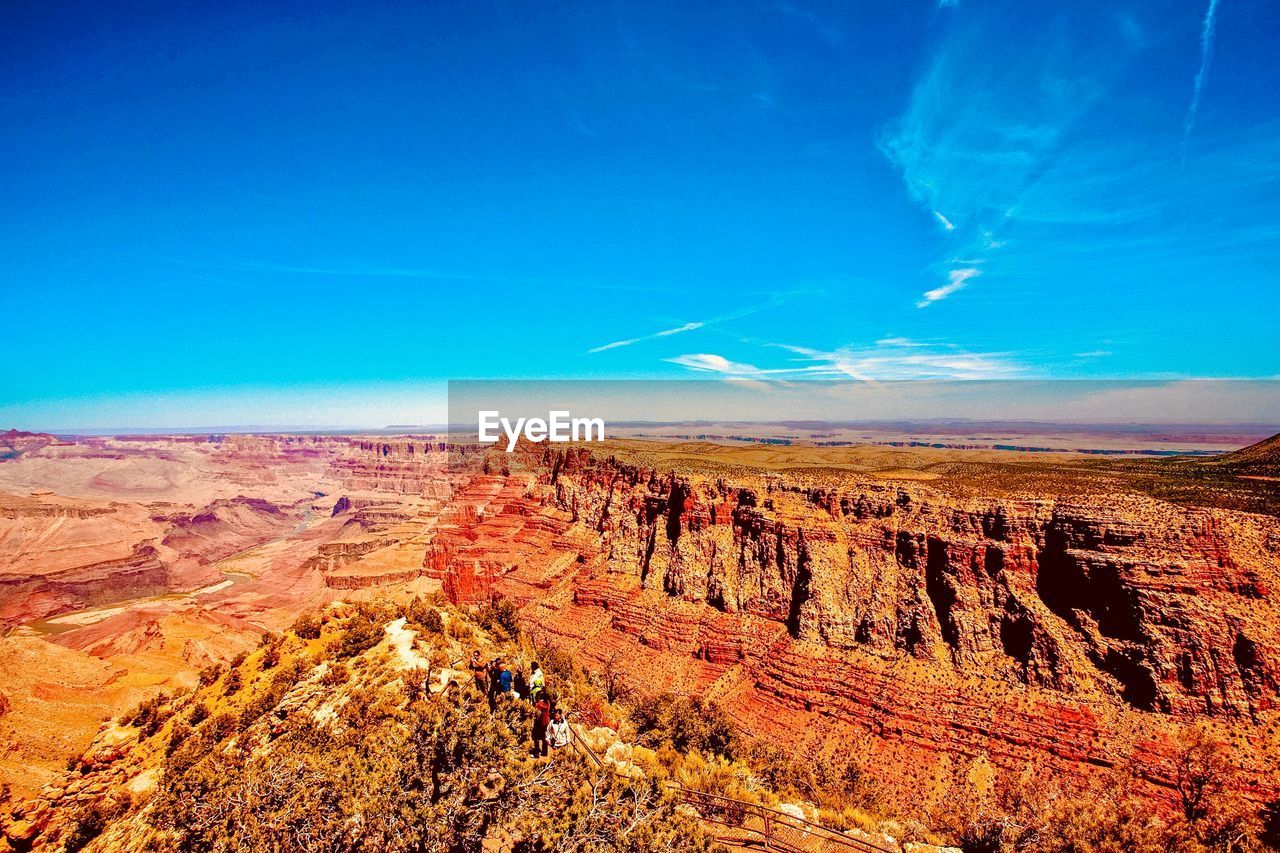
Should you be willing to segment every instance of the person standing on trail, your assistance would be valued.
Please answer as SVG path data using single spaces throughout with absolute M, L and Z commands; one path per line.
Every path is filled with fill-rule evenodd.
M 499 692 L 505 694 L 509 697 L 513 687 L 513 672 L 502 662 L 498 677 L 499 683 Z
M 534 705 L 534 720 L 532 729 L 533 757 L 546 757 L 548 753 L 548 747 L 547 734 L 551 719 L 550 705 L 545 698 L 539 698 Z
M 489 663 L 488 672 L 489 681 L 488 690 L 488 694 L 489 706 L 492 714 L 496 710 L 497 695 L 501 692 L 501 673 L 503 669 L 500 657 L 496 657 Z
M 545 689 L 545 676 L 538 662 L 535 661 L 532 665 L 532 671 L 529 683 L 529 694 L 531 701 L 536 701 L 543 693 Z
M 562 710 L 556 709 L 553 713 L 548 730 L 547 737 L 551 748 L 557 750 L 570 746 L 572 735 L 571 730 Z
M 524 699 L 529 699 L 529 688 L 522 669 L 517 668 L 514 675 L 513 682 L 513 691 L 515 698 Z
M 480 649 L 475 649 L 472 654 L 469 666 L 472 672 L 477 691 L 481 694 L 485 694 L 488 686 L 488 675 L 487 671 L 488 667 L 482 659 Z

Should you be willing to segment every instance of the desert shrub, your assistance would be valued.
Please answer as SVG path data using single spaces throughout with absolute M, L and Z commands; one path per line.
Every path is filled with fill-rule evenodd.
M 187 721 L 179 719 L 172 727 L 166 745 L 165 752 L 166 756 L 172 755 L 187 739 L 193 735 L 194 731 L 191 725 Z
M 225 696 L 230 696 L 235 694 L 242 688 L 243 684 L 239 669 L 231 669 L 228 673 L 224 685 L 223 692 Z
M 199 686 L 206 687 L 214 683 L 221 677 L 224 668 L 220 665 L 216 664 L 212 664 L 201 669 L 199 676 Z
M 1169 815 L 1152 809 L 1149 802 L 1137 793 L 1135 777 L 1126 769 L 1118 770 L 1108 776 L 1088 782 L 1062 780 L 1030 769 L 1020 774 L 1000 777 L 991 797 L 978 797 L 962 779 L 957 781 L 934 825 L 954 836 L 966 853 L 1000 853 L 1023 850 L 1101 853 L 1164 853 L 1174 850 L 1190 853 L 1239 853 L 1262 849 L 1262 826 L 1254 812 L 1235 798 L 1218 794 L 1198 798 L 1197 818 L 1188 821 L 1184 814 Z
M 380 850 L 480 850 L 482 841 L 500 827 L 518 828 L 522 851 L 579 850 L 704 850 L 708 848 L 696 821 L 678 812 L 652 783 L 622 780 L 591 767 L 570 752 L 550 764 L 531 761 L 524 754 L 522 708 L 511 702 L 495 715 L 461 690 L 427 701 L 405 703 L 398 695 L 367 687 L 354 692 L 338 723 L 324 728 L 303 720 L 258 751 L 224 750 L 207 741 L 184 762 L 169 760 L 146 818 L 180 850 L 253 849 Z
M 201 728 L 203 738 L 215 744 L 220 742 L 234 735 L 239 729 L 237 716 L 229 712 L 221 712 L 208 720 Z
M 288 692 L 310 668 L 303 662 L 298 660 L 293 661 L 276 671 L 268 682 L 249 697 L 240 713 L 238 723 L 241 730 L 246 729 L 262 716 L 276 707 Z
M 637 702 L 632 709 L 631 718 L 637 728 L 639 743 L 652 748 L 669 746 L 681 753 L 697 750 L 708 754 L 733 758 L 735 739 L 732 727 L 725 716 L 713 705 L 705 703 L 700 699 L 670 694 L 661 694 Z
M 548 645 L 541 648 L 537 651 L 539 661 L 547 678 L 561 684 L 586 682 L 586 674 L 573 655 L 557 647 Z
M 422 622 L 423 628 L 428 632 L 434 634 L 439 635 L 444 633 L 444 624 L 440 611 L 434 608 L 429 608 Z
M 347 682 L 350 677 L 350 671 L 346 664 L 340 661 L 336 661 L 329 664 L 320 680 L 321 684 L 327 687 L 334 687 Z
M 430 697 L 427 687 L 430 675 L 429 670 L 420 667 L 408 671 L 403 674 L 405 695 L 411 702 Z
M 119 719 L 121 725 L 137 727 L 141 725 L 154 714 L 157 707 L 161 702 L 163 693 L 143 700 L 132 709 L 124 713 Z
M 747 762 L 757 777 L 772 789 L 781 793 L 791 792 L 821 805 L 832 806 L 823 796 L 816 770 L 819 762 L 810 761 L 798 756 L 791 750 L 773 741 L 751 739 L 740 743 L 739 748 L 740 757 Z
M 598 696 L 592 695 L 579 695 L 574 702 L 572 709 L 572 718 L 576 723 L 590 728 L 601 726 L 616 729 L 620 722 L 616 712 Z
M 108 824 L 122 814 L 127 808 L 127 804 L 118 801 L 107 800 L 81 806 L 72 816 L 67 832 L 63 839 L 63 849 L 69 853 L 74 853 L 83 849 L 103 832 Z
M 1269 801 L 1262 809 L 1259 817 L 1262 825 L 1262 831 L 1259 837 L 1263 843 L 1271 848 L 1280 849 L 1280 799 Z
M 321 624 L 317 616 L 313 613 L 305 613 L 297 618 L 291 629 L 295 635 L 303 639 L 316 639 L 320 637 L 322 632 Z
M 607 702 L 612 703 L 629 699 L 632 695 L 632 691 L 626 679 L 625 665 L 618 655 L 614 654 L 606 658 L 598 669 L 593 674 L 594 679 L 599 685 Z
M 261 667 L 263 671 L 273 668 L 279 663 L 280 657 L 280 653 L 279 644 L 267 646 L 264 650 L 261 662 Z
M 345 625 L 342 630 L 329 644 L 329 652 L 338 659 L 350 658 L 360 654 L 376 645 L 385 635 L 385 620 L 378 615 L 365 610 L 358 610 Z
M 139 728 L 141 738 L 151 737 L 162 726 L 174 712 L 168 707 L 169 695 L 161 693 L 142 702 L 131 711 L 126 713 L 120 720 L 121 724 Z
M 464 645 L 470 644 L 475 639 L 475 629 L 467 622 L 457 619 L 452 619 L 446 627 L 449 635 Z
M 188 715 L 188 721 L 191 726 L 197 726 L 210 716 L 208 706 L 202 702 L 198 702 L 193 705 Z
M 498 633 L 505 639 L 515 638 L 519 632 L 519 623 L 518 610 L 515 604 L 508 599 L 499 599 L 488 603 L 479 609 L 476 615 L 477 621 L 487 629 Z

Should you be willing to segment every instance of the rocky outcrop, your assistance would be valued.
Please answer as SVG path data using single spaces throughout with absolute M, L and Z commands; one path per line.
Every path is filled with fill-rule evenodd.
M 329 588 L 349 590 L 356 589 L 363 589 L 412 581 L 423 573 L 418 569 L 410 568 L 398 570 L 385 571 L 378 573 L 338 573 L 326 575 L 325 583 Z
M 109 604 L 121 600 L 159 594 L 168 590 L 169 572 L 156 547 L 148 542 L 136 545 L 128 557 L 98 562 L 39 576 L 0 576 L 0 625 L 14 624 L 74 610 Z
M 427 548 L 423 563 L 427 575 L 441 579 L 445 592 L 456 602 L 478 602 L 492 597 L 496 581 L 523 566 L 530 571 L 524 577 L 533 578 L 537 573 L 536 567 L 572 551 L 573 544 L 560 539 L 572 524 L 572 513 L 555 506 L 548 489 L 538 487 L 529 476 L 483 475 L 474 478 L 457 490 L 442 513 L 434 536 Z
M 61 441 L 57 437 L 43 433 L 35 433 L 11 429 L 0 433 L 0 462 L 11 459 L 15 459 L 25 454 L 41 450 L 47 447 L 72 443 Z
M 161 544 L 184 554 L 198 555 L 200 561 L 206 563 L 222 559 L 248 547 L 288 531 L 297 525 L 302 516 L 299 506 L 282 506 L 261 498 L 239 496 L 234 498 L 214 501 L 196 511 L 157 516 L 152 519 L 168 524 Z

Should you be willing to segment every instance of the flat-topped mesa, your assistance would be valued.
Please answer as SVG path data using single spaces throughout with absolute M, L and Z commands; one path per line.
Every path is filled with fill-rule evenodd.
M 404 495 L 421 495 L 445 499 L 448 495 L 448 483 L 442 473 L 447 460 L 443 443 L 426 436 L 422 438 L 354 441 L 331 466 L 345 488 L 354 491 L 368 491 Z

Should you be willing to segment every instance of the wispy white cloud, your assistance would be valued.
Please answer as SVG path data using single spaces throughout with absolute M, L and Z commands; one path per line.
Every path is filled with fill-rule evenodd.
M 625 339 L 621 339 L 591 348 L 587 352 L 592 354 L 628 346 L 645 341 L 663 338 L 696 330 L 749 316 L 778 306 L 798 297 L 821 292 L 803 288 L 799 288 L 788 292 L 775 293 L 770 301 L 766 303 L 747 307 L 705 320 L 688 322 L 681 325 L 656 332 Z
M 1186 145 L 1194 125 L 1212 57 L 1218 0 L 1210 0 L 1202 24 L 1200 42 L 1200 63 L 1193 85 L 1192 97 L 1185 117 L 1183 138 L 1184 158 Z
M 925 292 L 921 300 L 917 302 L 917 308 L 923 308 L 942 300 L 959 290 L 965 287 L 967 282 L 981 274 L 980 270 L 974 267 L 968 267 L 951 270 L 948 275 L 948 283 L 939 287 Z
M 964 261 L 938 259 L 934 266 L 947 277 L 915 304 L 921 308 L 952 295 L 972 281 L 980 264 L 998 282 L 1000 269 L 988 265 L 1010 242 L 1009 234 L 1023 218 L 1028 196 L 1073 143 L 1073 129 L 1110 94 L 1136 50 L 1117 25 L 1104 29 L 1086 12 L 1056 8 L 1046 13 L 1053 25 L 1027 20 L 1031 12 L 1011 14 L 976 7 L 950 30 L 915 86 L 903 113 L 881 134 L 880 150 L 901 172 L 907 193 L 953 237 L 948 252 Z M 1001 48 L 1011 37 L 1019 40 L 1016 51 Z
M 596 353 L 608 350 L 632 345 L 644 341 L 667 337 L 703 328 L 707 323 L 695 320 L 676 327 L 663 330 L 650 334 L 612 342 L 588 349 L 587 353 Z
M 1100 350 L 1094 350 L 1075 353 L 1075 357 L 1085 359 L 1091 359 L 1104 358 L 1113 355 L 1112 351 L 1098 349 Z
M 959 6 L 959 0 L 938 0 L 938 8 L 954 8 Z
M 829 351 L 782 345 L 784 349 L 796 354 L 802 362 L 808 362 L 803 369 L 823 372 L 835 377 L 870 381 L 904 379 L 987 379 L 1012 378 L 1023 374 L 1023 368 L 1004 353 L 985 352 L 973 353 L 955 345 L 920 342 L 904 338 L 885 338 L 870 347 L 848 346 Z
M 735 362 L 717 354 L 701 353 L 682 355 L 664 360 L 672 363 L 677 364 L 696 371 L 715 373 L 732 377 L 760 377 L 770 372 L 751 364 Z
M 833 47 L 837 47 L 844 43 L 846 36 L 844 30 L 836 26 L 828 19 L 791 3 L 780 3 L 776 8 L 783 15 L 802 21 L 808 25 Z
M 852 379 L 860 381 L 880 381 L 910 379 L 1007 379 L 1024 375 L 1024 368 L 1006 354 L 989 352 L 974 353 L 953 345 L 925 343 L 899 337 L 883 338 L 870 347 L 850 346 L 827 350 L 784 344 L 769 345 L 792 354 L 789 366 L 760 367 L 755 364 L 733 361 L 721 355 L 708 353 L 687 354 L 665 360 L 698 372 L 716 374 L 728 378 L 778 381 L 798 379 Z

